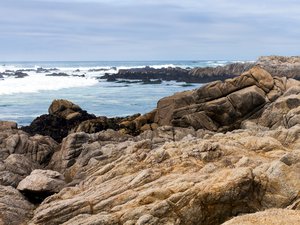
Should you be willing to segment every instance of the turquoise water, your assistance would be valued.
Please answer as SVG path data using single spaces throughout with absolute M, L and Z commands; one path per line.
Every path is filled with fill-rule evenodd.
M 115 73 L 121 68 L 126 68 L 150 66 L 157 68 L 170 66 L 188 67 L 198 67 L 224 65 L 230 61 L 150 61 L 148 62 L 13 62 L 1 63 L 0 72 L 7 70 L 46 68 L 58 68 L 62 72 L 70 74 L 85 74 L 86 78 L 76 77 L 47 77 L 44 73 L 39 74 L 33 71 L 27 72 L 29 76 L 25 78 L 17 79 L 8 77 L 0 80 L 0 120 L 10 120 L 18 122 L 19 125 L 27 125 L 36 117 L 47 113 L 48 107 L 54 99 L 67 99 L 74 102 L 90 113 L 109 117 L 130 115 L 136 113 L 145 113 L 150 111 L 155 108 L 158 100 L 173 93 L 200 87 L 203 84 L 194 84 L 191 86 L 184 86 L 185 83 L 169 82 L 164 82 L 161 84 L 152 84 L 144 85 L 139 83 L 131 84 L 124 84 L 97 80 L 96 77 L 102 75 L 106 72 Z M 89 72 L 90 69 L 98 69 L 103 68 L 108 71 Z M 81 71 L 74 72 L 77 68 Z

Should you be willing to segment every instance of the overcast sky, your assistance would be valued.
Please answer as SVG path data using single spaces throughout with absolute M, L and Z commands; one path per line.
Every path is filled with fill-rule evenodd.
M 0 61 L 21 60 L 136 60 L 223 59 L 243 59 L 255 60 L 258 56 L 275 54 L 284 55 L 300 55 L 300 0 L 170 0 L 12 0 L 0 0 Z

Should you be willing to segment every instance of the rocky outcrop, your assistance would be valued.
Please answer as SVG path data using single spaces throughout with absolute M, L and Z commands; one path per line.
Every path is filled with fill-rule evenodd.
M 22 78 L 29 76 L 28 74 L 23 72 L 24 71 L 19 70 L 15 71 L 6 70 L 5 72 L 1 73 L 0 72 L 0 77 L 2 78 L 7 77 Z
M 270 209 L 272 210 L 268 210 L 261 212 L 255 213 L 253 214 L 240 216 L 233 219 L 227 222 L 223 223 L 223 225 L 255 225 L 259 224 L 270 225 L 283 225 L 300 224 L 300 211 L 291 210 L 275 209 Z
M 274 76 L 292 78 L 299 80 L 300 78 L 300 57 L 298 56 L 289 57 L 279 56 L 265 56 L 261 57 L 257 60 L 256 65 L 258 65 L 270 73 Z
M 227 80 L 223 82 L 219 81 L 213 82 L 196 90 L 179 93 L 162 99 L 158 102 L 155 122 L 159 125 L 172 125 L 182 127 L 187 127 L 191 126 L 196 129 L 206 129 L 214 131 L 221 131 L 234 129 L 240 127 L 241 122 L 252 116 L 261 110 L 265 105 L 274 101 L 280 96 L 293 84 L 294 88 L 300 84 L 293 80 L 288 80 L 284 78 L 274 78 L 266 71 L 258 67 L 255 67 L 236 78 Z
M 8 129 L 0 131 L 0 185 L 8 186 L 17 187 L 20 181 L 30 174 L 32 170 L 44 167 L 48 164 L 50 160 L 58 145 L 53 139 L 39 135 L 31 137 L 24 132 L 14 129 Z
M 186 129 L 174 131 L 171 127 L 165 129 L 159 128 L 160 131 L 150 131 L 135 138 L 124 139 L 120 142 L 108 142 L 104 144 L 101 140 L 88 138 L 81 145 L 89 155 L 80 153 L 72 167 L 77 164 L 76 169 L 69 179 L 72 185 L 78 184 L 78 180 L 82 180 L 78 185 L 64 189 L 57 194 L 49 197 L 36 209 L 30 224 L 89 224 L 93 223 L 112 224 L 219 224 L 241 213 L 250 213 L 270 208 L 283 208 L 291 205 L 298 200 L 299 180 L 299 165 L 300 153 L 296 150 L 299 143 L 297 138 L 286 140 L 287 136 L 294 137 L 300 129 L 298 125 L 289 129 L 281 128 L 274 131 L 256 129 L 238 130 L 224 134 L 220 133 L 204 133 L 200 130 L 196 131 Z M 184 133 L 184 138 L 173 139 L 175 134 Z M 161 141 L 156 141 L 159 136 Z
M 68 132 L 59 145 L 49 137 L 38 135 L 31 137 L 23 131 L 17 130 L 9 125 L 0 132 L 0 185 L 17 186 L 21 193 L 12 187 L 0 186 L 0 217 L 4 224 L 54 225 L 59 224 L 126 224 L 168 224 L 189 225 L 204 224 L 208 225 L 229 224 L 254 224 L 263 223 L 298 224 L 298 211 L 300 203 L 299 193 L 300 185 L 300 142 L 299 107 L 300 83 L 293 79 L 274 77 L 260 67 L 255 67 L 236 78 L 214 82 L 195 90 L 175 94 L 159 101 L 157 109 L 144 115 L 138 115 L 117 120 L 101 117 L 81 121 Z M 80 118 L 79 114 L 84 115 L 80 107 L 70 102 L 62 100 L 53 103 L 49 110 L 49 115 L 66 121 Z M 109 124 L 117 126 L 110 130 Z M 7 195 L 12 202 L 7 201 Z M 28 200 L 34 203 L 35 207 Z
M 36 162 L 41 165 L 47 165 L 52 155 L 57 147 L 57 143 L 53 139 L 49 137 L 40 135 L 30 136 L 26 133 L 22 131 L 18 130 L 7 130 L 0 132 L 0 160 L 4 160 L 12 154 L 19 154 L 23 155 L 27 157 L 34 162 Z
M 145 79 L 149 80 L 152 79 L 157 79 L 167 81 L 174 80 L 179 82 L 196 83 L 206 83 L 217 80 L 221 80 L 223 81 L 226 79 L 235 77 L 248 70 L 256 64 L 252 63 L 233 63 L 228 65 L 215 67 L 210 67 L 190 69 L 191 68 L 183 69 L 178 67 L 174 68 L 173 67 L 163 68 L 157 69 L 149 67 L 141 68 L 123 69 L 119 70 L 117 74 L 107 74 L 104 76 L 100 77 L 100 79 L 106 79 L 110 81 L 116 81 L 116 79 L 140 80 L 142 81 Z
M 7 225 L 5 224 L 14 225 L 26 225 L 32 216 L 34 207 L 31 203 L 26 200 L 22 194 L 12 187 L 8 187 L 2 186 L 0 184 L 0 224 Z
M 90 114 L 83 110 L 77 105 L 67 100 L 54 100 L 50 106 L 48 110 L 49 114 L 38 117 L 28 126 L 22 127 L 21 129 L 28 133 L 33 135 L 36 134 L 46 135 L 51 137 L 55 140 L 59 142 L 65 137 L 67 136 L 70 131 L 83 121 L 90 119 L 96 119 L 96 115 Z
M 189 73 L 190 76 L 197 77 L 202 83 L 206 83 L 218 80 L 222 80 L 223 81 L 226 79 L 236 77 L 252 68 L 256 64 L 252 63 L 233 63 L 223 66 L 212 67 L 208 67 L 200 68 L 202 67 L 192 69 Z
M 142 68 L 120 69 L 117 74 L 107 74 L 99 78 L 102 79 L 110 79 L 110 81 L 112 76 L 115 79 L 117 79 L 142 80 L 140 81 L 153 79 L 158 80 L 163 80 L 168 81 L 173 80 L 192 83 L 193 82 L 199 82 L 196 77 L 190 76 L 189 75 L 189 70 L 187 69 L 183 69 L 178 67 L 174 68 L 172 67 L 156 69 L 148 66 L 143 68 Z
M 37 162 L 33 162 L 30 158 L 24 155 L 20 154 L 11 154 L 4 160 L 0 161 L 0 185 L 7 186 L 11 186 L 16 188 L 21 180 L 22 180 L 28 175 L 35 169 L 37 169 L 41 167 Z
M 34 203 L 38 203 L 42 202 L 45 198 L 49 196 L 59 192 L 66 184 L 64 180 L 64 176 L 61 174 L 55 171 L 47 170 L 33 170 L 29 176 L 28 176 L 19 183 L 17 189 L 23 193 L 30 201 Z

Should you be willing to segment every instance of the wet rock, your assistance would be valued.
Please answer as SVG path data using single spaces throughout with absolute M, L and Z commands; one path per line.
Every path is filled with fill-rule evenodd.
M 22 127 L 21 129 L 33 135 L 36 134 L 47 135 L 59 142 L 65 137 L 67 136 L 69 132 L 77 126 L 83 121 L 96 118 L 96 116 L 92 114 L 88 114 L 85 110 L 83 110 L 77 105 L 69 101 L 65 100 L 54 100 L 49 108 L 49 114 L 38 117 L 28 126 Z

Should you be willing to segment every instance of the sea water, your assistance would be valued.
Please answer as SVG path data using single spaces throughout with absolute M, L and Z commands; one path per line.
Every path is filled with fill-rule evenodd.
M 5 77 L 0 80 L 0 120 L 8 120 L 15 121 L 21 126 L 30 124 L 33 119 L 43 114 L 48 113 L 48 107 L 54 99 L 67 99 L 77 104 L 83 109 L 98 116 L 106 116 L 110 117 L 131 115 L 137 113 L 145 113 L 150 111 L 155 108 L 158 100 L 163 97 L 174 94 L 173 93 L 197 88 L 204 84 L 196 84 L 186 85 L 185 83 L 172 81 L 165 81 L 160 84 L 152 84 L 132 83 L 128 84 L 122 83 L 109 82 L 108 81 L 96 79 L 106 73 L 117 73 L 119 69 L 138 68 L 142 68 L 148 66 L 156 68 L 169 67 L 175 67 L 188 68 L 224 65 L 232 62 L 230 61 L 211 61 L 130 61 L 90 62 L 0 62 L 0 73 L 9 70 L 14 71 L 22 69 L 31 71 L 23 71 L 29 75 L 23 78 Z M 45 76 L 54 72 L 57 73 L 61 72 L 71 75 L 85 75 L 84 77 L 76 76 Z M 58 70 L 45 73 L 37 73 L 36 68 L 41 68 L 48 69 L 55 68 Z

